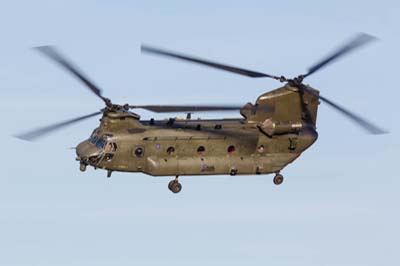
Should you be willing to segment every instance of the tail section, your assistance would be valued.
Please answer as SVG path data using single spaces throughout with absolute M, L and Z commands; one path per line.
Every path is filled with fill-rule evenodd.
M 319 99 L 306 92 L 299 91 L 298 89 L 287 84 L 283 87 L 277 89 L 266 93 L 258 97 L 255 105 L 248 103 L 241 111 L 241 113 L 249 123 L 256 123 L 261 130 L 266 134 L 270 136 L 294 132 L 298 131 L 305 127 L 309 127 L 316 128 L 316 123 Z M 309 87 L 308 88 L 319 95 L 319 91 Z

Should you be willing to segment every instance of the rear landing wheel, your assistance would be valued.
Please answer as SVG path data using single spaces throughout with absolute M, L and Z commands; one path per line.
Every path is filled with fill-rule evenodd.
M 277 173 L 274 178 L 273 181 L 275 185 L 279 185 L 282 184 L 284 179 L 282 175 L 278 173 Z
M 178 193 L 182 190 L 182 186 L 179 182 L 177 178 L 169 182 L 168 186 L 169 190 L 176 194 L 177 193 Z

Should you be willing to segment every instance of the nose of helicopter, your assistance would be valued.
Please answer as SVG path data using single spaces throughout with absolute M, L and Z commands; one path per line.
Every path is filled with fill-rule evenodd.
M 86 161 L 90 158 L 99 156 L 101 152 L 101 149 L 100 149 L 93 144 L 87 140 L 82 142 L 76 147 L 76 152 L 78 159 L 82 161 Z

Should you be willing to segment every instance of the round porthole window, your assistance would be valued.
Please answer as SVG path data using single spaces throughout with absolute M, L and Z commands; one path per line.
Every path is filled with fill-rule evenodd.
M 257 147 L 257 151 L 260 153 L 263 153 L 265 149 L 264 146 L 265 145 L 261 145 Z
M 227 152 L 230 154 L 234 154 L 235 152 L 235 146 L 232 145 L 228 147 Z
M 137 147 L 134 152 L 136 157 L 142 157 L 144 154 L 144 148 L 140 147 Z
M 167 153 L 168 155 L 172 155 L 175 151 L 175 148 L 171 146 L 167 148 Z
M 197 154 L 200 155 L 204 155 L 205 151 L 205 147 L 203 146 L 199 146 L 197 150 Z

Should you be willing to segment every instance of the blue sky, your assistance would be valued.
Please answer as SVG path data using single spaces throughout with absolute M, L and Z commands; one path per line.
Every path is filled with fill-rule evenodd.
M 398 242 L 400 237 L 398 153 L 399 141 L 398 107 L 399 89 L 395 79 L 399 73 L 400 22 L 399 1 L 202 1 L 4 1 L 0 2 L 0 74 L 2 126 L 0 132 L 2 141 L 0 191 L 0 265 L 319 265 L 399 265 Z M 368 135 L 322 103 L 318 115 L 319 140 L 293 164 L 284 169 L 285 183 L 279 187 L 272 185 L 272 176 L 204 177 L 182 177 L 183 191 L 177 196 L 167 190 L 168 177 L 155 178 L 139 174 L 115 174 L 107 180 L 104 172 L 91 170 L 80 174 L 72 147 L 88 136 L 98 123 L 94 118 L 34 143 L 20 141 L 11 136 L 27 129 L 95 111 L 102 107 L 102 103 L 74 79 L 29 47 L 53 43 L 74 60 L 115 102 L 137 104 L 194 103 L 242 103 L 255 100 L 257 96 L 281 85 L 273 80 L 255 80 L 201 67 L 140 54 L 140 43 L 148 43 L 272 74 L 292 76 L 302 73 L 312 64 L 356 32 L 365 32 L 377 36 L 380 40 L 313 75 L 306 81 L 324 95 L 345 105 L 390 130 L 390 134 L 382 136 Z M 148 118 L 151 114 L 143 112 L 143 117 Z

